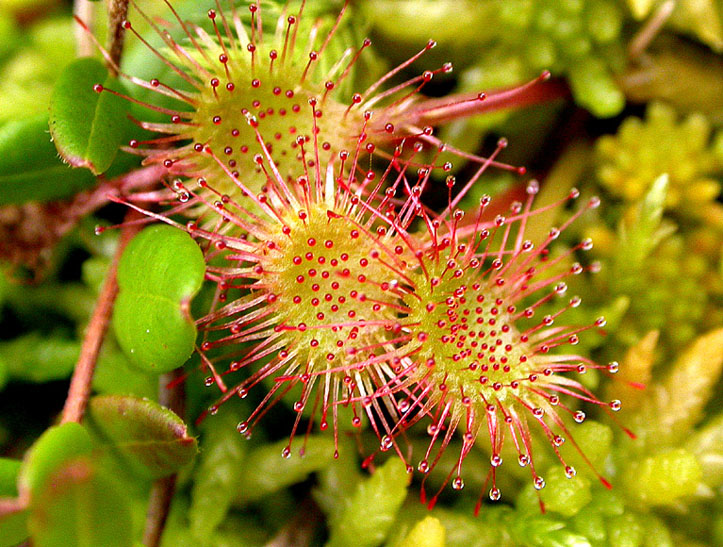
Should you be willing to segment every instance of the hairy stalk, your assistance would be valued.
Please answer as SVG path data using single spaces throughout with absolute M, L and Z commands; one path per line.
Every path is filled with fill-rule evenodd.
M 93 375 L 101 347 L 111 319 L 113 307 L 118 290 L 117 277 L 118 264 L 123 251 L 131 239 L 139 229 L 139 224 L 128 224 L 122 228 L 120 241 L 88 326 L 78 361 L 75 368 L 70 387 L 63 411 L 61 423 L 74 422 L 80 422 L 83 416 L 91 389 Z M 130 211 L 126 216 L 126 222 L 136 219 L 136 212 Z
M 127 18 L 129 0 L 111 0 L 108 9 L 109 26 L 108 31 L 108 43 L 107 48 L 110 55 L 111 62 L 108 67 L 113 76 L 118 76 L 117 69 L 120 64 L 123 48 L 125 36 L 125 30 L 123 23 Z
M 76 52 L 78 57 L 92 56 L 95 52 L 95 46 L 89 34 L 83 28 L 76 27 L 75 32 Z M 95 4 L 89 0 L 74 0 L 73 14 L 86 22 L 90 28 L 93 28 L 93 24 L 95 13 Z
M 157 547 L 160 543 L 170 509 L 175 490 L 177 474 L 155 480 L 150 493 L 143 540 L 143 544 L 147 547 Z M 162 375 L 159 380 L 159 403 L 175 412 L 179 416 L 183 417 L 184 411 L 184 395 L 183 382 L 178 381 L 182 375 L 182 370 L 178 369 Z
M 631 60 L 637 60 L 645 51 L 653 40 L 659 33 L 672 14 L 676 6 L 675 0 L 668 0 L 662 3 L 649 19 L 636 34 L 631 41 L 628 48 L 628 55 Z

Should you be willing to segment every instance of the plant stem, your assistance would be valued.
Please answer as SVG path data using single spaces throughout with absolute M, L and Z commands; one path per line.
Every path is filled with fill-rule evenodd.
M 95 4 L 89 0 L 74 0 L 73 14 L 84 22 L 92 32 L 94 26 Z M 94 44 L 88 32 L 83 28 L 76 25 L 75 30 L 76 53 L 78 57 L 90 56 L 94 54 L 95 50 Z
M 676 7 L 676 2 L 673 0 L 668 0 L 660 5 L 654 13 L 636 34 L 630 42 L 628 48 L 628 55 L 631 60 L 636 60 L 642 55 L 653 40 L 659 33 L 662 28 L 668 20 Z
M 123 251 L 128 243 L 140 228 L 137 224 L 129 223 L 139 214 L 134 211 L 128 211 L 125 220 L 127 224 L 123 226 L 119 243 L 108 273 L 89 323 L 81 349 L 80 355 L 74 371 L 65 405 L 63 410 L 62 423 L 71 422 L 80 422 L 84 413 L 90 393 L 93 375 L 101 347 L 111 319 L 114 302 L 118 291 L 117 278 L 117 270 L 119 261 Z
M 160 543 L 169 512 L 175 490 L 177 474 L 155 480 L 151 490 L 143 539 L 143 544 L 147 547 L 157 547 Z M 185 404 L 185 395 L 182 382 L 178 381 L 182 373 L 182 369 L 177 369 L 161 376 L 159 380 L 159 403 L 175 412 L 178 416 L 183 417 Z
M 108 68 L 113 76 L 117 76 L 117 72 L 116 68 L 120 66 L 120 63 L 123 49 L 125 34 L 125 30 L 122 24 L 127 18 L 129 0 L 110 0 L 108 10 L 108 44 L 107 48 L 112 62 Z

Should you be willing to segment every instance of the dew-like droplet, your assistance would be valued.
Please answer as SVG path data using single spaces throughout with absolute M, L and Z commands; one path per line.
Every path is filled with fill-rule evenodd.
M 573 415 L 573 419 L 578 423 L 582 423 L 586 420 L 586 415 L 584 411 L 578 410 Z
M 518 458 L 518 462 L 520 466 L 521 467 L 525 467 L 529 464 L 530 460 L 529 456 L 528 456 L 524 454 L 520 454 Z
M 576 476 L 576 471 L 574 467 L 570 466 L 566 466 L 565 469 L 565 473 L 566 477 L 570 479 Z
M 545 481 L 542 477 L 538 476 L 534 479 L 533 485 L 536 490 L 542 490 L 545 486 L 546 485 Z
M 387 451 L 393 446 L 393 442 L 391 437 L 388 435 L 384 435 L 381 439 L 380 447 L 382 451 Z
M 459 476 L 457 476 L 452 482 L 452 488 L 455 490 L 460 490 L 464 488 L 464 483 L 463 479 Z
M 286 459 L 289 459 L 291 455 L 291 450 L 289 446 L 286 446 L 282 451 L 282 457 Z
M 615 399 L 611 401 L 609 405 L 611 409 L 611 410 L 616 412 L 620 410 L 622 406 L 622 404 L 620 400 Z
M 619 363 L 616 361 L 612 361 L 607 365 L 607 369 L 609 373 L 614 374 L 618 372 L 619 368 Z
M 248 422 L 244 421 L 241 421 L 237 426 L 237 431 L 242 434 L 246 433 L 248 430 Z
M 429 465 L 427 460 L 421 460 L 418 465 L 418 469 L 420 472 L 425 474 L 429 472 Z
M 501 493 L 499 489 L 495 487 L 493 487 L 489 492 L 489 496 L 490 500 L 494 501 L 498 501 L 501 497 Z
M 204 379 L 204 385 L 207 387 L 209 387 L 213 385 L 214 384 L 214 380 L 212 376 L 209 376 Z
M 491 465 L 494 467 L 499 467 L 502 463 L 502 459 L 500 455 L 496 454 L 491 456 Z

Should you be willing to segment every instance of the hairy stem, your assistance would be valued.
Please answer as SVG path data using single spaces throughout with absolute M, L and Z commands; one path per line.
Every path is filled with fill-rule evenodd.
M 107 49 L 112 61 L 111 66 L 108 67 L 110 72 L 117 77 L 116 69 L 120 64 L 123 49 L 125 34 L 125 30 L 123 27 L 123 23 L 127 18 L 129 0 L 111 0 L 109 4 L 108 11 L 109 26 L 108 31 L 108 42 Z
M 126 224 L 122 229 L 119 243 L 108 273 L 89 323 L 81 349 L 80 355 L 74 371 L 62 416 L 62 423 L 71 422 L 80 422 L 84 413 L 90 393 L 92 380 L 99 353 L 112 315 L 113 307 L 118 290 L 117 279 L 117 270 L 119 261 L 123 251 L 128 243 L 139 229 L 138 224 L 128 223 L 136 217 L 135 211 L 130 211 L 126 216 Z
M 150 495 L 143 540 L 143 544 L 147 547 L 157 547 L 160 543 L 175 491 L 177 474 L 157 479 L 153 484 Z M 178 416 L 183 417 L 184 413 L 185 395 L 182 382 L 178 381 L 182 374 L 182 368 L 162 375 L 159 380 L 159 403 L 175 412 Z
M 76 53 L 78 57 L 92 56 L 95 52 L 95 46 L 88 32 L 79 25 L 74 28 L 76 47 Z M 91 31 L 93 31 L 95 14 L 95 4 L 89 0 L 75 0 L 73 7 L 73 14 L 84 22 Z

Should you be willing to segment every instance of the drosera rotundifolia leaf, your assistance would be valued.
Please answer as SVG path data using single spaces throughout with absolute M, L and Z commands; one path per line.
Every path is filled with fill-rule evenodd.
M 205 273 L 205 264 L 201 251 L 195 242 L 185 233 L 169 226 L 160 225 L 147 228 L 133 239 L 124 253 L 119 265 L 118 274 L 119 294 L 115 305 L 114 320 L 115 332 L 120 345 L 132 363 L 143 369 L 158 373 L 167 372 L 182 365 L 191 354 L 195 345 L 196 327 L 189 313 L 190 301 L 200 288 Z
M 108 454 L 117 459 L 119 464 L 140 475 L 157 478 L 169 475 L 178 471 L 193 460 L 198 450 L 196 438 L 189 436 L 186 424 L 173 412 L 148 399 L 116 395 L 94 397 L 90 400 L 86 420 L 87 428 Z
M 108 75 L 107 69 L 95 58 L 82 58 L 73 62 L 65 69 L 55 86 L 50 106 L 50 132 L 60 155 L 73 167 L 84 167 L 97 175 L 106 171 L 113 161 L 123 138 L 123 129 L 128 103 L 110 93 L 100 93 L 105 85 L 118 86 L 117 81 Z

